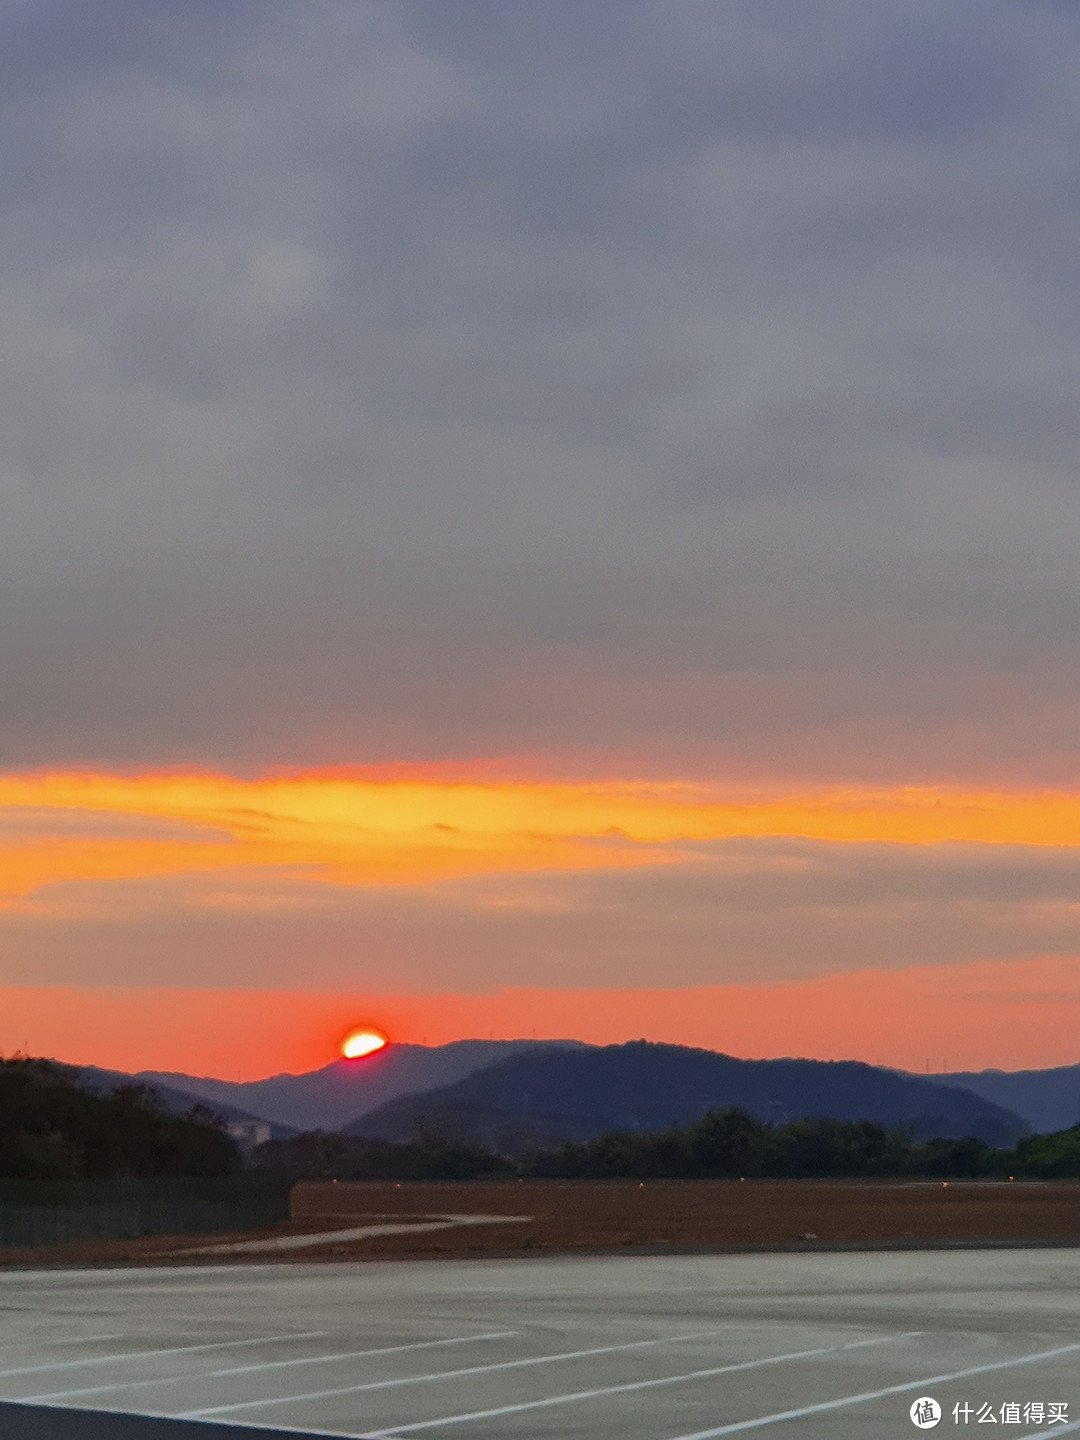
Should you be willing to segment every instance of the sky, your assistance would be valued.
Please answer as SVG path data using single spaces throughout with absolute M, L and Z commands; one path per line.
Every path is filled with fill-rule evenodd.
M 0 957 L 0 1052 L 243 1077 L 322 1065 L 355 1022 L 419 1043 L 486 1034 L 681 1041 L 739 1054 L 859 1058 L 921 1071 L 1080 1062 L 1080 406 L 1080 15 L 1062 0 L 419 0 L 0 0 Z

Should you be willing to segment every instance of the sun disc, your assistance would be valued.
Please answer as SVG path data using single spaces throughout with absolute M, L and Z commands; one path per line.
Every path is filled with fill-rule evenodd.
M 372 1027 L 363 1027 L 351 1031 L 341 1043 L 341 1053 L 345 1059 L 360 1059 L 385 1048 L 388 1043 L 386 1036 Z

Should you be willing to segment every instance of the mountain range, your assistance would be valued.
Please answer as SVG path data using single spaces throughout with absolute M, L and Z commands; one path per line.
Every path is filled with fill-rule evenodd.
M 958 1086 L 1020 1114 L 1036 1133 L 1049 1133 L 1070 1128 L 1080 1123 L 1080 1064 L 1071 1066 L 1013 1072 L 994 1070 L 942 1074 L 936 1077 L 938 1083 Z
M 1033 1071 L 954 1072 L 929 1078 L 852 1062 L 748 1061 L 683 1047 L 591 1047 L 578 1042 L 465 1040 L 438 1047 L 398 1044 L 360 1062 L 339 1060 L 317 1071 L 244 1082 L 149 1070 L 136 1076 L 87 1067 L 82 1072 L 102 1087 L 137 1081 L 154 1085 L 169 1110 L 182 1110 L 202 1101 L 230 1120 L 267 1120 L 276 1138 L 311 1129 L 397 1136 L 425 1129 L 474 1128 L 485 1133 L 522 1126 L 536 1138 L 591 1134 L 596 1123 L 636 1126 L 671 1123 L 707 1104 L 740 1104 L 762 1118 L 782 1121 L 808 1112 L 923 1126 L 938 1118 L 943 1125 L 989 1122 L 986 1139 L 1001 1126 L 1014 1135 L 1026 1126 L 1041 1133 L 1074 1125 L 1080 1114 L 1080 1065 Z M 642 1059 L 657 1050 L 702 1058 L 688 1063 L 685 1102 L 670 1094 L 658 1109 L 644 1081 L 640 1085 L 616 1058 L 600 1062 L 620 1073 L 621 1092 L 589 1092 L 593 1077 L 581 1080 L 586 1089 L 576 1096 L 557 1075 L 558 1062 L 542 1062 L 551 1080 L 500 1065 L 516 1057 L 612 1055 L 620 1050 Z
M 209 1100 L 191 1089 L 185 1089 L 140 1075 L 136 1075 L 89 1066 L 75 1067 L 85 1088 L 108 1094 L 123 1086 L 143 1083 L 153 1089 L 164 1109 L 174 1114 L 185 1114 L 198 1105 L 206 1105 L 226 1122 L 269 1123 L 273 1139 L 283 1139 L 298 1133 L 297 1127 L 269 1120 L 222 1099 Z M 178 1076 L 180 1080 L 185 1081 L 190 1077 Z
M 853 1061 L 743 1060 L 705 1050 L 639 1041 L 620 1045 L 558 1050 L 539 1047 L 509 1055 L 451 1085 L 420 1094 L 401 1095 L 346 1125 L 344 1134 L 398 1142 L 428 1140 L 478 1144 L 512 1156 L 617 1130 L 655 1131 L 700 1120 L 707 1110 L 735 1106 L 766 1122 L 783 1123 L 809 1116 L 877 1122 L 891 1128 L 909 1128 L 917 1140 L 973 1135 L 994 1146 L 1009 1147 L 1029 1128 L 1018 1115 L 969 1091 Z
M 297 1130 L 338 1131 L 362 1114 L 406 1093 L 424 1092 L 450 1085 L 509 1055 L 538 1047 L 536 1041 L 463 1040 L 436 1047 L 396 1044 L 361 1060 L 338 1060 L 318 1070 L 297 1075 L 283 1074 L 252 1082 L 234 1082 L 170 1072 L 141 1071 L 137 1080 L 191 1094 L 219 1108 L 222 1104 L 238 1106 L 267 1120 Z M 580 1047 L 580 1042 L 542 1042 L 546 1048 Z

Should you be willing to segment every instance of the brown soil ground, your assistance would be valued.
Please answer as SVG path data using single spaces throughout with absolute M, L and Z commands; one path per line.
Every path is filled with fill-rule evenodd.
M 403 1217 L 440 1212 L 518 1214 L 536 1217 L 529 1223 L 403 1236 L 372 1237 L 347 1248 L 352 1255 L 520 1253 L 534 1250 L 615 1249 L 630 1247 L 742 1248 L 879 1243 L 916 1243 L 930 1241 L 1058 1241 L 1080 1244 L 1080 1185 L 1075 1182 L 986 1184 L 954 1182 L 947 1184 L 734 1181 L 658 1182 L 533 1182 L 493 1185 L 306 1184 L 293 1190 L 293 1216 L 345 1226 L 377 1212 Z
M 538 1182 L 479 1184 L 309 1183 L 295 1187 L 292 1198 L 293 1222 L 257 1234 L 267 1236 L 310 1233 L 450 1214 L 525 1215 L 531 1221 L 416 1233 L 375 1236 L 344 1243 L 328 1237 L 327 1244 L 299 1251 L 236 1256 L 244 1262 L 513 1255 L 577 1250 L 694 1249 L 714 1250 L 847 1248 L 967 1244 L 1080 1244 L 1080 1182 L 994 1183 L 816 1182 L 812 1181 Z M 226 1263 L 229 1256 L 180 1254 L 194 1247 L 258 1237 L 256 1235 L 163 1237 L 0 1251 L 0 1266 L 55 1265 L 89 1263 Z

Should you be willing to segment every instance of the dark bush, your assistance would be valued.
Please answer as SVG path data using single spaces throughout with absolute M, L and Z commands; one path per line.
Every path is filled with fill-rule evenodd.
M 188 1115 L 173 1115 L 163 1108 L 150 1088 L 133 1084 L 105 1094 L 82 1085 L 76 1071 L 51 1061 L 19 1057 L 0 1061 L 0 1179 L 98 1179 L 152 1177 L 211 1177 L 232 1174 L 241 1169 L 238 1149 L 210 1110 L 197 1105 Z
M 318 1179 L 357 1180 L 468 1180 L 516 1172 L 512 1163 L 479 1146 L 433 1141 L 427 1144 L 399 1144 L 373 1139 L 313 1131 L 291 1138 L 266 1142 L 255 1150 L 251 1161 L 257 1169 L 293 1182 Z
M 1012 1151 L 995 1149 L 976 1137 L 915 1142 L 907 1129 L 892 1130 L 872 1122 L 808 1118 L 777 1126 L 767 1124 L 736 1108 L 708 1112 L 699 1123 L 652 1134 L 616 1132 L 532 1156 L 526 1163 L 527 1173 L 542 1178 L 687 1178 L 757 1176 L 778 1178 L 915 1177 L 1080 1176 L 1080 1126 L 1057 1135 L 1025 1137 Z
M 1053 1178 L 1080 1177 L 1080 1124 L 1067 1130 L 1050 1134 L 1025 1137 L 1015 1147 L 1015 1172 L 1042 1178 Z

